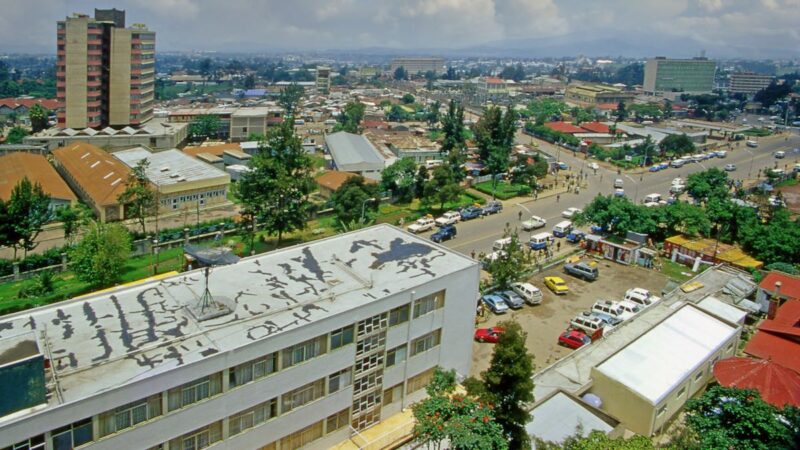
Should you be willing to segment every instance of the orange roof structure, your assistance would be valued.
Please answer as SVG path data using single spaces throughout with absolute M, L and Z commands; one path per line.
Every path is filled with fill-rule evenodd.
M 11 109 L 16 109 L 23 106 L 29 109 L 35 104 L 39 104 L 46 109 L 50 110 L 54 110 L 58 108 L 59 104 L 57 100 L 51 99 L 16 98 L 0 98 L 0 107 L 5 106 Z
M 582 133 L 587 131 L 568 122 L 557 121 L 553 122 L 548 122 L 543 125 L 555 131 L 569 134 Z
M 758 326 L 758 330 L 744 348 L 745 353 L 764 359 L 770 359 L 775 362 L 800 373 L 800 300 L 789 300 L 778 308 L 774 319 L 766 319 Z
M 332 191 L 336 191 L 347 180 L 353 177 L 356 177 L 360 175 L 354 173 L 338 171 L 328 171 L 316 178 L 316 181 L 319 186 L 326 188 Z M 365 183 L 375 183 L 375 181 L 370 179 L 365 178 Z
M 118 205 L 117 197 L 125 190 L 125 183 L 131 170 L 122 162 L 112 156 L 101 148 L 82 141 L 78 141 L 66 146 L 53 150 L 52 154 L 58 164 L 67 174 L 83 193 L 94 204 L 99 206 Z
M 196 157 L 200 154 L 205 153 L 220 157 L 221 157 L 226 150 L 234 150 L 241 151 L 241 147 L 239 143 L 221 143 L 221 144 L 193 146 L 188 146 L 183 149 L 183 152 L 191 156 Z
M 691 237 L 680 235 L 676 235 L 666 239 L 665 244 L 676 246 L 701 254 L 711 259 L 716 263 L 724 263 L 744 269 L 758 269 L 763 266 L 763 262 L 756 260 L 737 247 L 710 239 L 698 237 Z
M 717 362 L 713 368 L 714 376 L 722 386 L 758 390 L 763 400 L 777 407 L 782 408 L 788 404 L 800 407 L 800 374 L 770 360 L 737 357 L 733 357 Z
M 12 152 L 0 157 L 0 199 L 9 200 L 13 189 L 25 176 L 33 183 L 39 183 L 43 189 L 51 198 L 73 202 L 77 200 L 76 196 L 65 182 L 43 155 L 24 152 Z
M 588 122 L 582 123 L 578 126 L 583 129 L 589 132 L 594 133 L 610 133 L 610 129 L 609 126 L 603 123 L 594 121 L 596 122 Z

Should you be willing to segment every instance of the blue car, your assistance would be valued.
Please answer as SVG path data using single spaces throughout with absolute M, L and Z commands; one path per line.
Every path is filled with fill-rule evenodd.
M 481 208 L 470 206 L 471 207 L 464 208 L 460 211 L 461 221 L 469 220 L 474 219 L 481 216 L 483 212 Z
M 482 208 L 482 214 L 487 215 L 499 213 L 503 208 L 502 203 L 498 201 L 492 201 Z
M 594 224 L 596 225 L 592 225 L 590 229 L 592 233 L 596 234 L 600 234 L 605 232 L 606 231 L 604 227 Z
M 668 163 L 661 163 L 659 166 L 660 170 L 665 170 L 669 168 L 670 167 Z
M 492 294 L 487 294 L 482 297 L 482 301 L 490 310 L 496 314 L 502 314 L 507 312 L 509 308 L 504 299 L 498 295 Z
M 558 169 L 561 170 L 568 170 L 569 168 L 569 167 L 566 163 L 562 162 L 559 162 L 558 165 Z
M 660 165 L 654 165 L 650 167 L 649 172 L 657 172 L 661 170 L 661 169 Z
M 446 240 L 454 239 L 457 234 L 457 228 L 453 225 L 446 225 L 442 227 L 431 236 L 431 240 L 435 242 L 440 243 Z
M 578 243 L 584 239 L 585 237 L 585 233 L 579 230 L 573 230 L 566 236 L 566 240 L 571 243 Z

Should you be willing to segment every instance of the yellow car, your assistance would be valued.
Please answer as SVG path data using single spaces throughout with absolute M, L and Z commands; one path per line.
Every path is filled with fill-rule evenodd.
M 544 280 L 545 285 L 553 292 L 558 295 L 565 294 L 570 290 L 567 285 L 562 278 L 558 277 L 545 277 Z

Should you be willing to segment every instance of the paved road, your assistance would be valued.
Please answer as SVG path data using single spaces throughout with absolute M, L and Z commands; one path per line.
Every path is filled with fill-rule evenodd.
M 560 194 L 560 199 L 551 197 L 523 200 L 519 199 L 505 202 L 504 210 L 499 214 L 458 224 L 458 238 L 445 242 L 445 246 L 468 255 L 473 251 L 489 253 L 494 241 L 501 238 L 507 222 L 512 228 L 519 225 L 518 212 L 523 209 L 523 217 L 533 214 L 547 219 L 547 227 L 532 232 L 550 231 L 561 219 L 561 212 L 569 207 L 583 207 L 599 193 L 606 195 L 613 192 L 613 180 L 618 177 L 623 178 L 626 194 L 633 200 L 639 201 L 649 193 L 658 193 L 667 198 L 672 179 L 676 177 L 686 178 L 689 174 L 713 167 L 721 168 L 728 163 L 735 164 L 738 169 L 728 175 L 735 180 L 742 180 L 755 178 L 758 170 L 774 166 L 777 161 L 781 169 L 786 164 L 790 170 L 800 159 L 800 153 L 795 153 L 794 148 L 800 148 L 800 136 L 793 134 L 786 140 L 782 137 L 761 139 L 758 148 L 748 148 L 743 143 L 729 151 L 727 158 L 713 158 L 700 163 L 688 164 L 678 169 L 671 168 L 660 172 L 624 173 L 619 177 L 614 169 L 602 167 L 594 174 L 587 175 L 588 189 L 581 189 L 579 194 L 569 193 Z M 542 141 L 537 141 L 542 149 L 564 161 L 577 172 L 586 161 L 580 156 L 574 158 L 571 151 L 558 152 L 556 147 Z M 780 160 L 774 159 L 774 151 L 785 150 L 788 157 Z M 531 143 L 531 137 L 519 134 L 517 143 Z M 521 231 L 521 237 L 527 240 L 529 233 Z

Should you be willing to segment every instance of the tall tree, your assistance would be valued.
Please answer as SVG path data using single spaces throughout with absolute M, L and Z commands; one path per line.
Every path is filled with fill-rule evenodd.
M 617 106 L 615 118 L 615 123 L 620 121 L 624 121 L 627 116 L 626 105 L 624 101 L 620 101 Z
M 659 144 L 662 156 L 666 156 L 668 154 L 679 156 L 686 154 L 694 153 L 695 147 L 694 143 L 691 140 L 686 134 L 672 134 L 665 137 Z
M 338 118 L 339 122 L 334 129 L 336 131 L 345 131 L 350 133 L 359 134 L 361 131 L 360 124 L 364 117 L 366 106 L 362 103 L 358 101 L 353 102 L 349 102 L 345 105 L 344 109 Z
M 15 222 L 9 212 L 9 204 L 1 199 L 0 200 L 0 247 L 11 247 L 16 249 L 15 245 L 20 241 L 20 236 L 14 226 L 14 222 Z M 15 253 L 14 259 L 16 259 L 16 255 Z
M 238 183 L 237 193 L 245 209 L 259 221 L 268 234 L 277 236 L 277 247 L 281 244 L 282 238 L 285 233 L 305 228 L 309 215 L 311 205 L 308 198 L 315 184 L 312 177 L 313 167 L 311 159 L 302 147 L 302 142 L 294 133 L 294 128 L 290 121 L 285 121 L 279 126 L 268 131 L 265 141 L 260 144 L 258 153 L 251 160 L 251 171 L 247 172 Z
M 417 170 L 414 183 L 414 193 L 415 197 L 422 199 L 425 195 L 425 187 L 428 182 L 430 178 L 430 173 L 426 165 L 420 165 Z
M 220 120 L 218 116 L 214 115 L 200 115 L 193 120 L 189 125 L 188 131 L 189 139 L 193 141 L 199 141 L 207 139 L 215 139 L 219 136 Z
M 378 196 L 378 186 L 374 183 L 367 183 L 363 177 L 359 176 L 355 176 L 347 179 L 332 195 L 331 200 L 334 206 L 333 208 L 339 222 L 342 223 L 349 223 L 355 220 L 362 221 L 369 218 L 367 213 L 376 211 L 379 205 Z
M 510 108 L 504 113 L 499 107 L 490 107 L 475 126 L 475 133 L 481 158 L 486 164 L 492 176 L 494 192 L 500 174 L 508 170 L 508 165 L 510 161 L 510 156 L 516 130 L 516 113 Z
M 445 203 L 458 201 L 463 191 L 449 166 L 442 165 L 434 169 L 431 179 L 425 183 L 423 201 L 428 204 L 435 203 L 439 203 L 439 209 L 443 211 Z
M 131 246 L 131 237 L 127 230 L 119 224 L 93 222 L 87 227 L 80 242 L 70 250 L 71 267 L 79 279 L 96 287 L 104 287 L 112 285 L 120 280 L 126 262 L 130 254 Z
M 118 197 L 119 203 L 123 205 L 125 210 L 125 217 L 135 219 L 140 225 L 144 235 L 146 232 L 146 219 L 157 212 L 158 204 L 157 193 L 152 187 L 146 173 L 150 163 L 147 159 L 140 159 L 131 171 L 126 181 L 125 190 Z
M 395 69 L 395 70 L 393 75 L 394 79 L 399 81 L 402 80 L 407 80 L 408 78 L 408 74 L 404 67 L 400 66 Z
M 33 133 L 37 133 L 42 130 L 46 129 L 48 125 L 48 111 L 38 103 L 36 103 L 29 109 L 28 115 L 30 120 Z
M 24 128 L 20 126 L 14 126 L 7 132 L 5 143 L 8 144 L 21 144 L 24 138 L 29 135 L 28 131 Z
M 729 198 L 729 192 L 728 177 L 727 173 L 717 168 L 711 168 L 705 171 L 693 173 L 687 178 L 686 190 L 688 194 L 698 201 L 706 201 L 712 198 L 722 200 Z
M 13 220 L 13 227 L 18 240 L 12 244 L 15 259 L 19 248 L 23 249 L 26 258 L 27 252 L 34 249 L 38 244 L 36 240 L 44 225 L 50 221 L 53 216 L 50 207 L 50 197 L 43 191 L 42 186 L 38 183 L 33 184 L 25 177 L 13 187 L 7 206 L 8 214 Z
M 381 188 L 385 191 L 391 192 L 398 202 L 405 203 L 411 202 L 415 196 L 415 184 L 416 164 L 412 158 L 405 157 L 398 160 L 391 165 L 387 167 L 382 171 Z
M 501 250 L 495 259 L 489 262 L 487 270 L 492 275 L 492 285 L 502 290 L 509 289 L 512 283 L 522 280 L 525 276 L 523 269 L 530 264 L 530 258 L 529 253 L 525 252 L 519 239 L 517 231 L 506 228 L 504 232 L 503 238 L 510 238 L 510 243 Z
M 446 156 L 448 164 L 451 168 L 459 181 L 464 178 L 464 172 L 462 166 L 466 160 L 465 149 L 466 151 L 466 130 L 464 124 L 464 107 L 452 100 L 451 100 L 448 107 L 448 111 L 442 119 L 442 129 L 444 137 L 441 147 L 441 151 Z
M 430 129 L 435 129 L 440 120 L 440 113 L 441 103 L 437 100 L 428 105 L 427 109 L 425 113 L 425 119 Z
M 304 93 L 304 88 L 296 83 L 291 83 L 282 90 L 277 103 L 284 109 L 286 116 L 290 116 L 292 117 L 296 114 L 297 107 Z
M 75 207 L 70 206 L 59 208 L 56 212 L 56 220 L 62 223 L 64 238 L 67 246 L 72 246 L 79 227 L 85 224 L 87 220 L 91 217 L 91 213 L 84 204 L 79 204 Z
M 203 85 L 213 77 L 214 69 L 213 61 L 209 58 L 203 58 L 199 64 L 198 69 L 204 80 Z
M 497 325 L 505 329 L 494 349 L 489 368 L 481 373 L 481 383 L 471 380 L 464 383 L 469 393 L 477 396 L 493 405 L 496 420 L 502 427 L 505 435 L 509 442 L 509 448 L 516 449 L 530 448 L 530 438 L 525 428 L 530 419 L 527 405 L 533 402 L 533 356 L 528 350 L 526 344 L 527 334 L 517 321 L 504 321 Z

